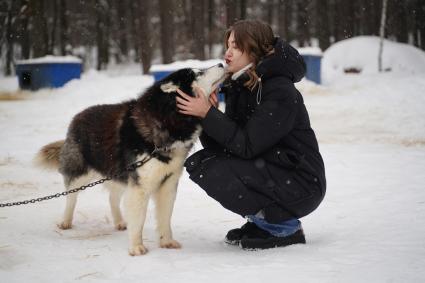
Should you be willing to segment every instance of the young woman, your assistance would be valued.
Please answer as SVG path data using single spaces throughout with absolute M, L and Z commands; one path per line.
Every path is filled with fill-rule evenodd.
M 240 228 L 230 230 L 225 237 L 226 243 L 239 245 L 244 249 L 262 249 L 289 245 L 299 243 L 305 243 L 305 237 L 299 219 L 314 211 L 324 198 L 326 185 L 324 165 L 302 96 L 294 86 L 305 75 L 305 63 L 297 51 L 281 39 L 274 36 L 270 26 L 257 20 L 244 20 L 234 24 L 225 34 L 225 58 L 230 75 L 223 85 L 222 91 L 225 95 L 225 110 L 223 114 L 217 107 L 218 103 L 216 93 L 211 94 L 209 99 L 199 90 L 198 96 L 193 98 L 180 91 L 177 103 L 180 113 L 196 116 L 202 119 L 203 132 L 201 138 L 204 149 L 197 152 L 187 159 L 185 165 L 191 179 L 224 207 L 240 215 L 249 221 Z

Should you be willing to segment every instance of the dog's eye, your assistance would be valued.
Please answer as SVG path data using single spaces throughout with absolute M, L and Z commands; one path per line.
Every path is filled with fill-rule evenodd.
M 196 69 L 194 69 L 194 71 L 196 75 L 196 76 L 200 76 L 204 74 L 204 70 Z

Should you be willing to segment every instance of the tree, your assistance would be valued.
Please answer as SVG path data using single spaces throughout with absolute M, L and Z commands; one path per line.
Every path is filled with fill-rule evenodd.
M 387 32 L 388 36 L 394 36 L 397 41 L 407 43 L 408 41 L 408 34 L 407 5 L 407 1 L 389 1 L 387 9 Z
M 288 42 L 292 40 L 291 24 L 293 21 L 293 0 L 279 0 L 277 4 L 277 9 L 279 14 L 278 19 L 278 32 L 280 36 L 284 38 Z
M 208 57 L 210 58 L 212 57 L 214 34 L 215 24 L 214 26 L 215 12 L 215 5 L 214 0 L 208 0 L 208 6 L 207 10 L 208 20 L 208 53 L 209 51 Z
M 297 2 L 296 0 L 297 16 L 297 30 L 299 45 L 302 46 L 309 45 L 310 37 L 310 33 L 309 8 L 310 0 L 298 0 Z
M 151 23 L 150 19 L 151 9 L 151 4 L 152 6 L 151 0 L 140 0 L 139 3 L 139 39 L 138 37 L 139 43 L 139 52 L 141 59 L 143 73 L 146 74 L 148 73 L 151 66 L 152 54 Z
M 33 57 L 40 57 L 45 56 L 48 52 L 48 43 L 49 41 L 47 27 L 47 23 L 45 15 L 45 8 L 44 1 L 38 0 L 30 0 L 29 4 L 30 8 L 32 21 L 31 40 L 33 53 Z
M 110 24 L 109 17 L 108 13 L 110 8 L 110 2 L 105 0 L 96 0 L 95 8 L 96 14 L 96 44 L 98 53 L 97 60 L 97 70 L 107 69 L 106 68 L 109 61 L 109 32 Z
M 161 23 L 161 35 L 160 33 L 161 45 L 162 59 L 163 63 L 171 63 L 173 59 L 174 49 L 174 27 L 173 0 L 159 0 L 159 11 Z M 194 7 L 199 5 L 193 5 Z
M 64 55 L 68 54 L 67 47 L 67 46 L 69 42 L 69 34 L 68 19 L 68 15 L 69 13 L 67 5 L 66 0 L 60 0 L 59 5 L 60 20 L 59 21 L 59 39 L 60 37 L 59 43 L 60 41 L 59 45 L 60 55 Z
M 265 14 L 266 18 L 264 20 L 272 26 L 273 26 L 274 22 L 274 12 L 276 7 L 275 6 L 275 1 L 273 0 L 271 0 L 266 2 L 266 12 Z
M 381 2 L 381 0 L 367 0 L 366 3 L 366 22 L 364 23 L 365 29 L 366 29 L 365 34 L 370 35 L 379 35 L 380 17 L 380 13 L 382 9 Z
M 14 6 L 13 3 L 9 3 L 9 6 L 7 10 L 6 27 L 6 37 L 5 35 L 6 41 L 6 60 L 5 71 L 5 75 L 11 75 L 11 71 L 13 48 L 13 44 L 12 19 L 14 10 Z
M 238 20 L 237 5 L 237 1 L 231 0 L 224 0 L 224 4 L 226 11 L 226 23 L 228 27 Z
M 247 3 L 249 1 L 245 0 L 240 0 L 240 19 L 246 19 L 246 15 Z
M 201 60 L 205 60 L 205 45 L 206 41 L 204 28 L 205 24 L 204 18 L 205 5 L 205 1 L 198 1 L 192 5 L 192 16 L 191 14 L 192 22 L 192 37 L 191 35 L 192 43 L 192 51 L 194 55 L 195 53 L 195 58 Z
M 382 61 L 383 45 L 385 32 L 386 16 L 387 5 L 388 1 L 386 0 L 382 0 L 382 11 L 381 15 L 380 34 L 380 40 L 378 58 L 378 66 L 379 72 L 382 72 Z
M 48 32 L 48 38 L 49 38 L 47 50 L 47 54 L 54 54 L 54 50 L 56 43 L 57 23 L 58 23 L 59 13 L 58 0 L 54 0 L 52 1 L 47 2 L 49 6 L 50 9 L 48 17 L 47 16 L 48 27 L 50 27 L 50 32 Z
M 414 14 L 414 21 L 415 23 L 413 31 L 415 41 L 414 42 L 416 46 L 425 50 L 425 5 L 424 1 L 422 1 L 416 0 L 415 5 L 413 11 L 415 11 Z
M 63 55 L 72 54 L 83 58 L 86 67 L 97 64 L 97 69 L 106 69 L 110 56 L 116 56 L 116 61 L 124 63 L 129 56 L 134 56 L 135 61 L 141 61 L 143 72 L 148 73 L 153 56 L 161 55 L 165 62 L 195 58 L 203 59 L 213 56 L 213 46 L 223 41 L 223 31 L 239 19 L 262 19 L 271 24 L 276 33 L 288 41 L 297 40 L 300 45 L 309 44 L 313 38 L 318 39 L 320 47 L 324 50 L 333 42 L 357 35 L 379 35 L 380 22 L 382 10 L 382 0 L 274 0 L 266 1 L 230 0 L 83 0 L 76 1 L 66 0 L 0 0 L 0 51 L 4 72 L 11 73 L 14 60 L 43 56 L 49 53 L 54 53 Z M 425 1 L 417 0 L 391 1 L 387 3 L 385 37 L 410 44 L 425 49 Z
M 116 11 L 115 10 L 115 15 L 114 19 L 116 24 L 114 25 L 115 33 L 116 45 L 116 55 L 117 63 L 127 62 L 128 52 L 129 51 L 127 25 L 127 18 L 128 20 L 127 13 L 128 7 L 129 5 L 127 0 L 115 0 L 114 3 Z
M 130 19 L 129 28 L 128 32 L 130 33 L 129 36 L 130 39 L 129 44 L 131 45 L 130 50 L 131 48 L 134 52 L 134 59 L 133 57 L 134 62 L 140 63 L 141 61 L 140 54 L 140 50 L 139 29 L 140 28 L 139 19 L 140 15 L 139 10 L 140 10 L 139 5 L 139 1 L 129 1 Z
M 316 5 L 316 9 L 315 9 L 317 13 L 315 17 L 316 18 L 316 22 L 315 29 L 316 27 L 316 32 L 319 42 L 319 46 L 322 50 L 326 50 L 330 45 L 330 38 L 329 19 L 329 15 L 328 10 L 329 12 L 328 0 L 325 0 L 321 1 L 317 0 L 315 3 Z

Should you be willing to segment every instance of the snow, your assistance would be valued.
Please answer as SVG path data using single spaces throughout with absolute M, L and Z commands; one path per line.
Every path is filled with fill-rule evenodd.
M 99 187 L 94 187 L 80 194 L 72 230 L 62 231 L 57 228 L 64 206 L 64 198 L 13 208 L 0 208 L 0 279 L 5 282 L 63 282 L 80 281 L 127 282 L 253 282 L 287 281 L 292 282 L 423 282 L 425 278 L 425 189 L 425 116 L 422 111 L 425 105 L 425 83 L 417 65 L 415 73 L 399 71 L 377 74 L 339 75 L 322 86 L 305 80 L 296 85 L 303 93 L 326 165 L 328 185 L 326 198 L 318 210 L 301 220 L 306 234 L 307 244 L 262 251 L 247 251 L 223 244 L 223 237 L 228 230 L 242 225 L 244 220 L 223 208 L 208 196 L 184 174 L 180 180 L 173 218 L 173 233 L 183 246 L 181 250 L 159 249 L 155 233 L 154 208 L 150 206 L 143 237 L 150 253 L 140 257 L 130 257 L 127 253 L 127 232 L 114 231 L 109 210 L 108 194 Z M 40 170 L 32 165 L 32 159 L 37 150 L 46 143 L 64 138 L 70 119 L 79 111 L 94 104 L 119 102 L 134 97 L 154 81 L 151 76 L 141 76 L 135 69 L 134 72 L 85 72 L 80 80 L 73 80 L 60 89 L 23 93 L 24 99 L 0 101 L 0 202 L 16 201 L 55 193 L 63 190 L 61 177 L 58 173 Z M 18 84 L 9 78 L 0 78 L 0 92 L 16 90 Z M 337 60 L 330 57 L 332 53 L 325 52 L 324 60 Z M 200 144 L 196 144 L 194 150 L 201 149 Z
M 300 47 L 296 50 L 302 55 L 318 56 L 322 56 L 323 54 L 322 50 L 318 47 Z
M 18 59 L 17 64 L 42 64 L 61 63 L 82 63 L 81 59 L 77 57 L 68 55 L 66 56 L 57 56 L 47 55 L 47 56 L 36 58 L 25 60 L 19 60 Z
M 215 59 L 203 61 L 197 60 L 191 60 L 193 59 L 189 60 L 175 62 L 168 64 L 158 64 L 154 65 L 150 68 L 150 72 L 170 71 L 174 71 L 183 68 L 193 68 L 204 69 L 220 63 L 224 64 L 224 61 L 220 59 Z
M 343 76 L 346 69 L 355 68 L 359 70 L 364 74 L 376 74 L 378 70 L 379 37 L 373 36 L 360 36 L 340 41 L 334 44 L 325 51 L 322 63 L 322 76 L 325 83 L 336 80 Z M 425 73 L 425 54 L 422 50 L 410 45 L 384 40 L 383 51 L 383 69 L 389 69 L 395 72 L 411 74 Z

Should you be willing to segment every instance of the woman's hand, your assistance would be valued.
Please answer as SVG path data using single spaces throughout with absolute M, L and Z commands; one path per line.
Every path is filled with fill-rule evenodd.
M 193 116 L 201 118 L 205 117 L 213 103 L 209 101 L 216 101 L 212 98 L 208 99 L 202 89 L 197 86 L 194 90 L 196 97 L 192 97 L 188 95 L 179 89 L 177 91 L 181 97 L 176 96 L 177 106 L 179 109 L 179 113 Z
M 213 106 L 216 108 L 218 108 L 219 103 L 218 98 L 218 88 L 212 92 L 209 97 L 209 101 L 212 105 Z

